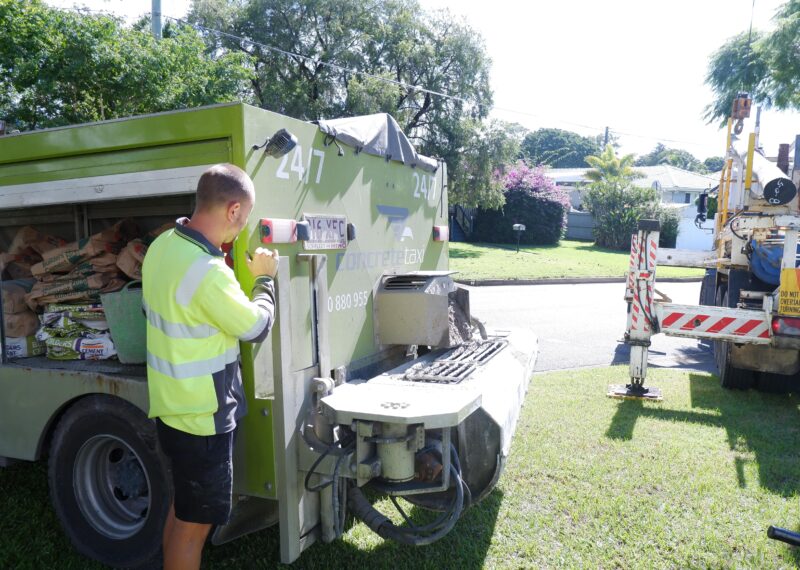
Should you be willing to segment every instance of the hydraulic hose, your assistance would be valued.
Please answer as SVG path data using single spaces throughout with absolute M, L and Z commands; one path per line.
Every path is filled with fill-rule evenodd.
M 349 494 L 349 506 L 353 513 L 378 535 L 386 539 L 390 539 L 403 544 L 418 546 L 428 545 L 440 539 L 452 530 L 459 518 L 463 509 L 464 501 L 464 486 L 459 471 L 451 464 L 450 473 L 455 485 L 455 496 L 453 502 L 447 512 L 434 523 L 420 527 L 399 527 L 372 506 L 358 487 L 353 488 Z M 435 526 L 439 527 L 433 532 L 426 534 L 427 529 Z

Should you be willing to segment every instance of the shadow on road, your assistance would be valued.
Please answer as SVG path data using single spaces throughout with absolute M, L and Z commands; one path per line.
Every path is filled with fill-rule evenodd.
M 656 368 L 666 368 L 707 372 L 713 374 L 717 373 L 710 346 L 699 342 L 695 345 L 670 347 L 668 352 L 650 349 L 649 353 L 648 366 Z M 621 341 L 615 349 L 611 364 L 628 364 L 630 357 L 630 347 Z

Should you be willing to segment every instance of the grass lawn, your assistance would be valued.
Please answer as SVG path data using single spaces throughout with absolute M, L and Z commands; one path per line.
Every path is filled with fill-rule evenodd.
M 522 246 L 517 254 L 515 246 L 456 242 L 449 243 L 450 269 L 459 272 L 456 279 L 528 279 L 594 277 L 622 277 L 627 273 L 631 253 L 596 247 L 590 242 L 562 240 L 559 246 Z M 703 269 L 661 266 L 657 270 L 657 277 L 702 277 Z
M 360 523 L 350 526 L 343 539 L 332 545 L 315 545 L 302 555 L 295 568 L 663 568 L 788 568 L 800 564 L 799 552 L 766 538 L 766 526 L 774 524 L 796 530 L 800 524 L 800 398 L 722 390 L 712 375 L 653 369 L 649 382 L 663 388 L 664 403 L 610 400 L 604 396 L 607 384 L 627 381 L 627 366 L 543 374 L 534 376 L 505 472 L 496 488 L 484 502 L 468 510 L 448 537 L 429 547 L 415 549 L 385 542 Z M 0 471 L 0 568 L 87 568 L 94 567 L 73 552 L 60 531 L 48 501 L 43 464 L 19 464 Z M 272 529 L 205 551 L 205 568 L 272 568 L 278 558 L 277 530 Z M 387 500 L 377 506 L 386 513 L 393 512 Z

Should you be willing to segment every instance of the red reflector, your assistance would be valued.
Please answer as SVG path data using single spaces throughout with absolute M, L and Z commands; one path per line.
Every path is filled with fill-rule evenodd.
M 261 240 L 263 244 L 282 243 L 294 243 L 297 241 L 296 228 L 297 222 L 292 219 L 260 219 L 260 230 Z
M 800 318 L 786 317 L 774 317 L 771 324 L 773 333 L 779 335 L 796 336 L 800 336 Z
M 449 226 L 433 226 L 433 240 L 439 242 L 449 241 Z

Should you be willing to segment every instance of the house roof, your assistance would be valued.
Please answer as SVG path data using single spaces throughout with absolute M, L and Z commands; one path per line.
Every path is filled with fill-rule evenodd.
M 671 165 L 663 164 L 654 166 L 635 167 L 635 170 L 642 173 L 645 177 L 634 180 L 637 186 L 650 187 L 655 187 L 663 191 L 683 190 L 696 191 L 702 191 L 716 186 L 719 176 L 701 174 L 689 171 Z M 572 183 L 587 181 L 585 175 L 589 168 L 553 168 L 545 170 L 545 175 L 554 180 L 557 184 Z

